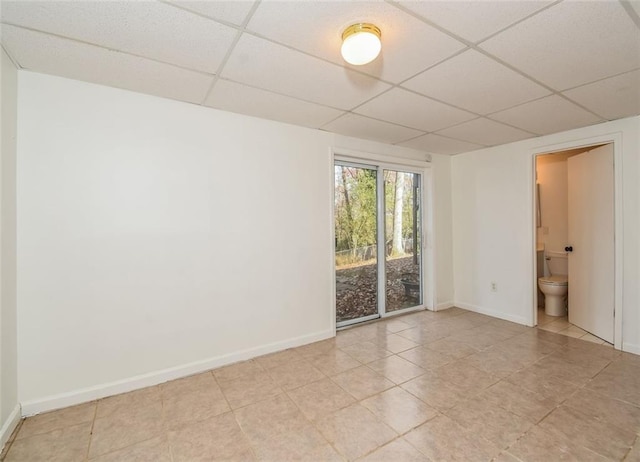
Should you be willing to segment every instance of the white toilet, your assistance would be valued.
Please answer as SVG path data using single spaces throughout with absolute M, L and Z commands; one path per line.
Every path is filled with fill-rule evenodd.
M 538 279 L 538 285 L 545 297 L 545 313 L 550 316 L 565 316 L 567 312 L 568 274 L 568 261 L 566 252 L 561 252 L 545 251 L 545 259 L 551 276 L 543 276 Z

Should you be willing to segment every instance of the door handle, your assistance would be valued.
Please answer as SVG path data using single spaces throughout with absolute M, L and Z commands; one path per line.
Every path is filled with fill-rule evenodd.
M 563 249 L 567 252 L 571 252 L 573 251 L 573 247 L 571 246 L 567 246 Z

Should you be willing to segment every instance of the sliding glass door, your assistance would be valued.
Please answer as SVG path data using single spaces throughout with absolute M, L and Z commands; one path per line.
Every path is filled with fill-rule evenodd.
M 420 174 L 390 170 L 384 170 L 385 210 L 385 272 L 386 296 L 385 311 L 389 312 L 412 307 L 422 304 L 421 237 L 419 197 L 420 197 Z
M 368 165 L 336 161 L 334 174 L 335 184 L 334 196 L 336 287 L 336 325 L 341 326 L 376 318 L 386 313 L 423 305 L 421 234 L 421 173 L 389 169 L 378 165 Z
M 348 323 L 353 320 L 365 320 L 377 317 L 379 312 L 378 307 L 377 214 L 377 168 L 335 163 L 335 252 L 336 274 L 336 315 L 338 323 Z

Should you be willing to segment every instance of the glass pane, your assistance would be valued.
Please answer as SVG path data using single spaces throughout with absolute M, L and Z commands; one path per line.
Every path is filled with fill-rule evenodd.
M 335 194 L 336 300 L 337 322 L 345 321 L 377 314 L 377 241 L 376 234 L 377 230 L 376 185 L 377 171 L 371 169 L 358 167 L 335 165 Z
M 384 170 L 385 208 L 385 242 L 386 298 L 385 310 L 389 312 L 422 304 L 421 250 L 420 209 L 420 175 L 416 174 L 389 170 Z

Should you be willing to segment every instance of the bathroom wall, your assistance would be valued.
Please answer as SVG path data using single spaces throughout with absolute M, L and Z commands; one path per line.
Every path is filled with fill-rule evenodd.
M 546 250 L 555 251 L 563 251 L 568 239 L 568 221 L 567 158 L 566 154 L 537 155 L 537 180 L 540 191 L 541 226 L 538 230 L 537 242 L 544 243 Z

